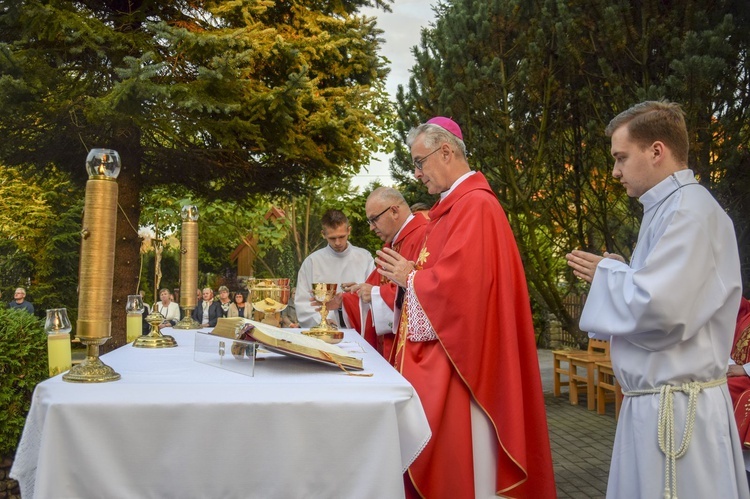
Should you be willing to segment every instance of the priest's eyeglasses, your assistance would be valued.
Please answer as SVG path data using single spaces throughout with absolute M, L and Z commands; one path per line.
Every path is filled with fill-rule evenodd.
M 391 209 L 391 206 L 388 206 L 388 207 L 378 214 L 372 217 L 368 218 L 367 219 L 368 224 L 372 226 L 374 226 L 377 222 L 379 218 L 389 210 Z
M 417 159 L 413 159 L 413 163 L 415 168 L 420 171 L 423 169 L 423 165 L 426 159 L 433 154 L 437 152 L 442 148 L 442 143 L 441 146 L 429 153 L 425 156 L 421 158 Z

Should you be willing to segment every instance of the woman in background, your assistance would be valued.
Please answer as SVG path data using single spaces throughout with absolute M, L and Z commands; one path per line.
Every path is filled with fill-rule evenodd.
M 230 304 L 228 311 L 228 317 L 244 317 L 250 319 L 252 318 L 252 306 L 248 304 L 245 300 L 244 294 L 239 290 L 234 297 L 234 302 Z
M 179 305 L 171 300 L 171 293 L 169 289 L 164 288 L 159 291 L 160 301 L 155 303 L 153 310 L 161 314 L 165 317 L 164 321 L 159 325 L 159 329 L 175 326 L 180 319 L 180 310 Z

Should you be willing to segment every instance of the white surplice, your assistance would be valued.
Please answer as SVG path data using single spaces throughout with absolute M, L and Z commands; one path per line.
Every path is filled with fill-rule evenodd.
M 342 292 L 340 285 L 347 282 L 360 283 L 365 281 L 375 267 L 372 255 L 365 249 L 348 244 L 346 249 L 341 252 L 334 251 L 329 245 L 310 254 L 303 262 L 298 273 L 295 298 L 295 306 L 300 327 L 305 328 L 312 327 L 320 323 L 321 318 L 310 303 L 312 284 L 318 282 L 339 284 L 338 292 Z M 340 326 L 337 311 L 329 311 L 328 318 Z
M 741 278 L 737 244 L 732 222 L 707 190 L 698 184 L 691 170 L 681 170 L 668 177 L 638 199 L 645 208 L 637 244 L 630 265 L 606 258 L 598 265 L 580 323 L 580 328 L 600 338 L 611 339 L 611 355 L 614 372 L 624 391 L 652 389 L 666 384 L 675 385 L 693 381 L 705 382 L 725 377 L 741 292 Z M 698 393 L 694 432 L 686 454 L 676 461 L 677 495 L 680 499 L 733 498 L 750 498 L 740 445 L 727 388 L 725 384 Z M 662 498 L 665 490 L 665 457 L 659 449 L 657 433 L 659 393 L 639 396 L 626 396 L 619 416 L 607 491 L 607 498 Z M 680 392 L 674 394 L 675 446 L 682 445 L 688 395 Z

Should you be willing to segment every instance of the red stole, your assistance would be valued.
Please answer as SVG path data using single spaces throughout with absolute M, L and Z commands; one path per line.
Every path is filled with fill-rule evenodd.
M 502 209 L 483 175 L 478 172 L 465 180 L 446 198 L 432 208 L 419 270 L 413 280 L 416 296 L 438 336 L 438 341 L 418 342 L 405 341 L 403 349 L 396 354 L 395 364 L 416 389 L 424 406 L 433 434 L 427 446 L 409 469 L 409 478 L 422 497 L 474 497 L 470 410 L 470 399 L 474 399 L 491 421 L 496 433 L 498 454 L 496 492 L 509 497 L 547 498 L 556 496 L 547 425 L 533 325 L 524 271 L 512 232 Z M 403 323 L 398 335 L 406 329 Z
M 734 376 L 727 378 L 728 387 L 734 406 L 734 413 L 741 441 L 744 448 L 750 448 L 750 376 Z M 750 362 L 750 302 L 742 296 L 736 324 L 733 347 L 730 355 L 736 364 L 743 365 Z
M 344 293 L 342 304 L 348 316 L 351 326 L 361 334 L 367 342 L 375 348 L 388 360 L 394 337 L 393 333 L 377 336 L 372 317 L 372 310 L 368 311 L 363 326 L 360 315 L 360 306 L 358 294 L 353 293 Z M 398 235 L 398 239 L 383 246 L 390 247 L 409 260 L 415 260 L 423 242 L 427 219 L 418 212 L 401 230 Z M 393 309 L 398 287 L 379 274 L 376 267 L 365 282 L 379 287 L 380 295 L 389 308 Z

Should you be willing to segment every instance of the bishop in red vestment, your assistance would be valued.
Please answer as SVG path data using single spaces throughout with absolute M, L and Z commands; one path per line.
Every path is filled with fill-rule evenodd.
M 434 436 L 408 470 L 407 492 L 427 498 L 501 496 L 519 498 L 550 498 L 556 495 L 546 417 L 530 305 L 521 259 L 506 216 L 484 176 L 469 169 L 460 129 L 451 119 L 439 117 L 412 130 L 407 140 L 415 166 L 415 174 L 432 194 L 441 194 L 441 199 L 430 211 L 424 244 L 414 265 L 387 248 L 378 252 L 379 272 L 406 289 L 403 316 L 396 338 L 395 365 L 414 386 L 424 406 Z
M 355 329 L 386 358 L 389 357 L 393 341 L 396 319 L 393 312 L 397 293 L 397 286 L 374 270 L 365 282 L 348 287 L 343 297 L 343 306 L 350 325 Z M 374 190 L 368 197 L 365 208 L 370 229 L 385 243 L 385 247 L 392 248 L 407 259 L 415 260 L 423 242 L 427 219 L 421 214 L 412 215 L 408 205 L 400 192 L 392 187 L 381 187 Z M 365 321 L 361 320 L 361 315 L 365 315 Z
M 727 382 L 734 407 L 734 413 L 743 447 L 746 449 L 750 448 L 750 376 L 744 366 L 750 363 L 750 302 L 742 296 L 738 313 L 731 358 L 734 364 L 729 366 L 727 377 Z

